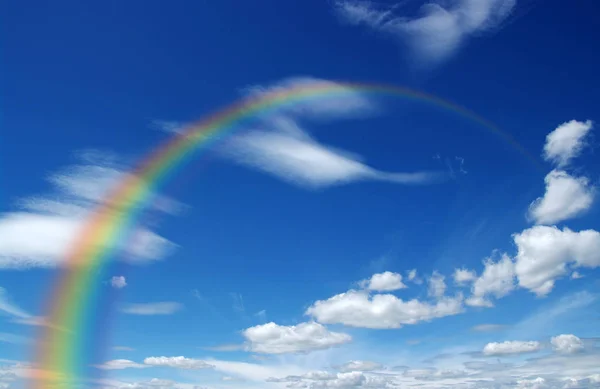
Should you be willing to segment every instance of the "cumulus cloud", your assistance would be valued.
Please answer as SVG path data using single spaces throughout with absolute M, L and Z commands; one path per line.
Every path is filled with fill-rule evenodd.
M 48 179 L 54 189 L 53 195 L 24 198 L 18 202 L 19 210 L 0 215 L 0 268 L 23 269 L 35 267 L 55 267 L 63 264 L 68 253 L 85 224 L 88 217 L 115 185 L 128 174 L 114 165 L 103 166 L 97 162 L 69 167 L 51 175 Z M 172 251 L 175 245 L 143 226 L 138 225 L 118 247 L 123 255 L 118 256 L 132 262 L 146 262 L 162 259 Z M 162 201 L 156 194 L 150 208 L 156 211 L 172 212 L 169 207 L 164 205 L 170 201 Z M 91 158 L 87 154 L 86 161 Z
M 476 279 L 472 287 L 472 295 L 466 301 L 466 305 L 481 307 L 490 307 L 494 305 L 489 298 L 491 296 L 498 298 L 504 297 L 515 288 L 515 275 L 514 264 L 512 260 L 508 255 L 504 254 L 497 262 L 490 258 L 484 260 L 484 270 L 481 276 Z
M 562 353 L 574 353 L 583 350 L 584 345 L 581 339 L 576 336 L 572 334 L 563 334 L 551 338 L 551 343 L 554 349 L 555 350 Z
M 545 177 L 546 191 L 543 197 L 536 199 L 531 205 L 529 211 L 529 217 L 538 224 L 552 224 L 579 216 L 590 208 L 594 199 L 595 190 L 590 184 L 588 179 L 584 177 L 574 177 L 570 175 L 565 171 L 553 170 Z
M 182 356 L 170 357 L 166 357 L 162 356 L 160 357 L 150 357 L 144 359 L 144 364 L 150 366 L 164 366 L 181 369 L 190 370 L 207 369 L 211 369 L 215 366 L 204 361 L 195 359 L 187 358 Z
M 506 341 L 501 343 L 494 342 L 486 344 L 483 350 L 483 354 L 488 356 L 501 355 L 516 354 L 529 353 L 538 351 L 542 348 L 540 343 L 536 341 Z
M 454 281 L 457 285 L 461 285 L 461 286 L 472 282 L 476 280 L 477 279 L 477 275 L 475 271 L 462 268 L 458 269 L 455 269 L 453 276 Z
M 126 278 L 123 276 L 113 276 L 111 279 L 111 285 L 113 288 L 120 289 L 125 288 L 123 287 L 127 286 Z
M 571 120 L 560 125 L 553 131 L 547 135 L 544 147 L 544 158 L 560 167 L 568 165 L 570 161 L 579 155 L 586 145 L 586 137 L 594 126 L 591 120 L 583 122 L 575 120 Z
M 373 291 L 392 291 L 400 289 L 406 288 L 406 286 L 402 281 L 402 276 L 401 274 L 385 271 L 386 272 L 374 274 L 370 279 L 361 281 L 361 286 Z
M 284 326 L 271 322 L 266 324 L 251 327 L 243 331 L 243 335 L 248 342 L 248 349 L 253 352 L 269 354 L 302 353 L 334 347 L 350 342 L 352 340 L 351 336 L 343 333 L 329 331 L 325 326 L 315 322 L 309 322 L 303 323 L 293 326 Z
M 584 230 L 576 232 L 566 228 L 560 229 L 556 227 L 544 226 L 535 226 L 513 235 L 513 238 L 518 250 L 515 260 L 515 272 L 518 277 L 519 285 L 524 288 L 528 289 L 540 296 L 545 296 L 553 289 L 556 279 L 563 277 L 568 273 L 568 266 L 575 267 L 595 268 L 600 266 L 600 233 L 594 230 Z
M 336 295 L 326 300 L 316 301 L 305 313 L 314 317 L 317 321 L 327 324 L 342 324 L 353 327 L 378 329 L 389 328 L 399 328 L 403 326 L 461 313 L 463 309 L 461 294 L 454 297 L 442 297 L 433 304 L 415 299 L 405 301 L 390 294 L 377 294 L 372 296 L 365 292 L 350 290 L 350 291 Z
M 516 6 L 516 0 L 468 0 L 430 1 L 421 7 L 420 16 L 410 17 L 400 14 L 402 3 L 398 3 L 392 6 L 384 7 L 372 1 L 352 0 L 336 0 L 333 7 L 343 21 L 352 25 L 362 25 L 397 39 L 408 46 L 418 62 L 436 64 L 441 62 L 452 56 L 470 37 L 494 30 L 509 16 Z
M 155 303 L 148 303 L 132 304 L 128 304 L 124 306 L 120 309 L 123 313 L 135 315 L 168 315 L 173 314 L 182 309 L 183 305 L 179 303 L 173 302 L 159 302 Z

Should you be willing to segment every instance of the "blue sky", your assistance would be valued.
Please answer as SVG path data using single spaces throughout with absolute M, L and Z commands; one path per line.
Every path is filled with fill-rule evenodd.
M 351 1 L 223 1 L 60 2 L 34 5 L 19 1 L 3 6 L 4 25 L 0 217 L 0 388 L 24 388 L 36 336 L 45 324 L 43 300 L 59 273 L 66 250 L 89 213 L 136 162 L 187 124 L 260 90 L 291 87 L 302 83 L 348 81 L 379 82 L 422 90 L 470 109 L 513 137 L 527 152 L 528 156 L 480 124 L 431 104 L 350 92 L 342 99 L 313 102 L 256 119 L 234 136 L 183 166 L 160 191 L 99 282 L 110 306 L 106 350 L 92 361 L 103 380 L 89 383 L 93 388 L 391 388 L 402 387 L 529 388 L 596 387 L 600 381 L 598 330 L 600 243 L 600 211 L 596 199 L 599 171 L 596 91 L 600 85 L 595 15 L 600 6 L 589 0 L 571 4 L 554 0 Z M 407 185 L 394 173 L 437 172 L 447 176 L 447 180 Z

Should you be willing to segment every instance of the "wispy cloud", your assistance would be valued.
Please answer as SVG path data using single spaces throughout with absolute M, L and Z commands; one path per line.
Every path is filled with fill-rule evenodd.
M 507 325 L 499 324 L 482 324 L 474 326 L 470 329 L 473 331 L 480 332 L 494 332 L 503 330 L 507 328 Z
M 175 302 L 157 302 L 155 303 L 127 304 L 120 309 L 123 313 L 135 315 L 170 315 L 175 313 L 179 311 L 183 308 L 182 304 Z
M 403 11 L 403 4 L 399 2 L 390 6 L 383 6 L 371 1 L 353 0 L 337 0 L 334 4 L 334 9 L 342 21 L 352 25 L 362 25 L 387 35 L 398 40 L 409 48 L 415 59 L 421 64 L 425 63 L 434 65 L 448 59 L 460 49 L 469 38 L 495 31 L 516 7 L 516 0 L 452 0 L 448 1 L 432 0 L 421 7 L 419 16 L 406 16 Z
M 268 85 L 253 85 L 243 88 L 242 92 L 250 98 L 263 96 L 269 93 L 285 91 L 300 87 L 319 85 L 326 87 L 333 87 L 343 92 L 338 94 L 335 98 L 310 99 L 279 107 L 273 112 L 269 112 L 267 117 L 271 120 L 275 116 L 283 118 L 318 120 L 348 119 L 373 115 L 380 111 L 377 102 L 359 90 L 344 85 L 334 81 L 307 76 L 298 76 L 284 79 Z
M 226 151 L 227 155 L 235 161 L 252 167 L 278 177 L 286 181 L 303 187 L 315 189 L 336 185 L 340 185 L 358 181 L 382 181 L 392 183 L 408 185 L 417 185 L 437 183 L 441 182 L 448 178 L 445 173 L 435 172 L 416 172 L 406 173 L 381 171 L 365 164 L 354 155 L 320 143 L 301 130 L 296 133 L 255 130 L 236 137 L 229 143 Z
M 105 198 L 107 194 L 127 173 L 109 159 L 98 157 L 98 153 L 86 153 L 79 157 L 84 164 L 69 167 L 49 176 L 48 180 L 54 188 L 54 192 L 47 196 L 40 196 L 21 199 L 18 203 L 20 209 L 16 212 L 7 213 L 0 215 L 0 268 L 21 269 L 36 267 L 55 267 L 63 263 L 71 246 L 85 223 L 86 218 Z M 175 245 L 143 226 L 137 226 L 131 234 L 129 240 L 121 243 L 120 250 L 124 259 L 133 262 L 144 262 L 162 259 L 174 249 Z M 155 211 L 174 212 L 175 208 L 170 205 L 177 203 L 156 196 L 152 207 Z M 94 163 L 89 161 L 95 157 L 100 162 Z
M 22 336 L 8 333 L 4 333 L 0 332 L 0 342 L 15 344 L 27 344 L 31 342 L 29 338 Z

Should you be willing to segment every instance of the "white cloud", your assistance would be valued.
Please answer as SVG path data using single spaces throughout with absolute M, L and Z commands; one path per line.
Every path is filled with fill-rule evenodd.
M 455 269 L 453 276 L 454 282 L 458 285 L 464 285 L 471 282 L 475 281 L 477 278 L 476 272 L 468 269 L 460 268 L 462 269 Z
M 215 366 L 204 361 L 195 359 L 187 358 L 182 356 L 172 357 L 166 357 L 162 356 L 160 357 L 151 357 L 144 359 L 144 364 L 151 366 L 166 366 L 181 369 L 191 370 L 206 369 L 211 369 Z
M 395 273 L 388 271 L 384 271 L 386 272 L 374 274 L 370 279 L 361 281 L 361 286 L 365 287 L 370 290 L 375 291 L 392 291 L 400 289 L 406 288 L 406 286 L 402 281 L 402 274 Z
M 538 377 L 534 379 L 526 379 L 518 380 L 517 382 L 517 386 L 518 388 L 529 389 L 541 389 L 546 387 L 546 381 L 543 377 Z
M 108 361 L 100 365 L 96 365 L 97 368 L 107 370 L 119 370 L 131 368 L 147 368 L 148 366 L 134 362 L 130 360 L 124 359 L 117 359 L 115 360 Z
M 118 289 L 121 289 L 127 286 L 126 278 L 123 276 L 113 276 L 111 279 L 111 286 Z
M 593 123 L 589 120 L 585 122 L 581 122 L 576 120 L 571 120 L 560 125 L 553 131 L 547 135 L 544 150 L 544 158 L 560 167 L 568 165 L 571 160 L 579 155 L 586 145 L 585 138 L 593 127 Z
M 541 344 L 536 341 L 504 341 L 506 342 L 498 343 L 494 342 L 486 344 L 482 351 L 486 355 L 501 355 L 518 354 L 535 352 L 541 350 Z
M 208 359 L 206 362 L 214 366 L 214 370 L 241 378 L 242 378 L 252 381 L 259 381 L 263 386 L 270 377 L 279 376 L 298 375 L 303 374 L 306 370 L 294 365 L 276 364 L 271 365 L 233 361 L 228 361 L 212 359 Z
M 344 93 L 336 94 L 336 99 L 309 99 L 289 105 L 285 105 L 263 114 L 255 128 L 233 137 L 218 150 L 222 156 L 239 163 L 275 176 L 290 183 L 314 189 L 360 181 L 373 180 L 410 185 L 433 183 L 449 178 L 446 173 L 436 172 L 392 173 L 379 170 L 365 164 L 360 156 L 322 144 L 317 141 L 299 126 L 298 120 L 307 119 L 336 119 L 347 118 L 374 112 L 377 109 L 373 99 L 349 86 L 331 81 L 306 77 L 294 77 L 266 86 L 253 86 L 246 89 L 248 96 L 261 96 L 267 93 L 285 92 L 295 88 L 312 87 L 322 85 L 329 89 L 338 89 Z
M 512 291 L 515 287 L 515 266 L 511 258 L 504 254 L 497 262 L 490 258 L 484 260 L 484 270 L 481 276 L 473 283 L 472 290 L 472 295 L 466 300 L 466 304 L 471 306 L 488 307 L 494 306 L 488 297 L 493 295 L 497 298 L 503 297 Z
M 432 275 L 428 280 L 428 295 L 431 297 L 440 298 L 444 296 L 446 289 L 445 277 L 436 271 Z
M 566 266 L 594 268 L 600 266 L 600 233 L 594 230 L 584 230 L 576 233 L 565 227 L 562 231 L 555 227 L 543 226 L 535 226 L 512 236 L 518 249 L 515 266 L 515 271 L 521 287 L 528 289 L 540 296 L 546 295 L 553 289 L 555 280 L 564 276 L 568 270 Z
M 583 350 L 584 345 L 581 339 L 576 336 L 572 334 L 563 334 L 551 338 L 551 343 L 554 349 L 555 350 L 562 353 L 574 353 Z
M 365 372 L 368 371 L 378 370 L 383 368 L 383 365 L 370 361 L 366 361 L 354 360 L 346 363 L 337 367 L 338 370 L 342 372 L 361 371 Z
M 322 144 L 313 139 L 306 133 L 298 134 L 286 133 L 282 131 L 253 130 L 235 137 L 227 144 L 223 151 L 225 155 L 237 162 L 260 170 L 278 177 L 293 184 L 315 189 L 329 186 L 345 184 L 356 181 L 374 180 L 409 185 L 425 184 L 438 182 L 444 178 L 444 174 L 435 172 L 395 173 L 384 172 L 373 168 L 363 163 L 355 156 Z
M 179 303 L 173 302 L 159 302 L 155 303 L 151 303 L 131 304 L 126 305 L 121 308 L 121 312 L 128 314 L 139 315 L 169 315 L 174 313 L 182 309 L 183 305 Z
M 291 105 L 279 107 L 275 113 L 279 119 L 286 121 L 286 117 L 292 118 L 325 119 L 353 118 L 372 114 L 378 111 L 377 104 L 368 96 L 355 88 L 333 81 L 306 76 L 299 76 L 284 79 L 270 85 L 254 85 L 243 89 L 249 97 L 261 97 L 266 94 L 283 93 L 292 89 L 319 86 L 328 89 L 338 89 L 341 93 L 337 94 L 335 99 L 324 99 L 300 101 Z M 294 126 L 294 122 L 288 122 L 289 125 Z M 272 112 L 270 119 L 273 119 Z
M 4 313 L 16 318 L 25 319 L 31 318 L 33 316 L 23 310 L 9 300 L 8 294 L 4 288 L 0 287 L 0 313 Z
M 447 59 L 457 51 L 469 37 L 494 30 L 512 12 L 516 4 L 516 0 L 468 0 L 430 1 L 421 7 L 421 15 L 416 17 L 407 17 L 399 14 L 398 9 L 402 3 L 387 7 L 377 6 L 375 2 L 355 0 L 336 0 L 335 9 L 340 17 L 347 23 L 355 25 L 363 25 L 393 37 L 408 45 L 418 62 L 436 64 Z
M 23 210 L 0 215 L 0 268 L 23 269 L 35 267 L 55 267 L 64 263 L 70 249 L 81 232 L 90 213 L 116 184 L 126 176 L 125 172 L 115 167 L 89 164 L 71 167 L 52 175 L 48 179 L 56 191 L 52 196 L 21 199 L 18 204 Z M 120 257 L 131 262 L 143 262 L 159 260 L 169 254 L 175 246 L 171 242 L 142 226 L 135 226 L 127 239 L 120 243 L 119 250 L 123 253 Z M 167 212 L 173 211 L 167 205 L 172 201 L 155 196 L 151 205 L 152 209 Z
M 385 389 L 395 387 L 394 383 L 394 376 L 380 376 L 368 374 L 359 371 L 331 373 L 320 371 L 304 374 L 300 376 L 291 376 L 280 378 L 270 378 L 268 382 L 286 382 L 291 383 L 286 387 L 295 388 L 302 388 L 317 389 L 321 388 L 350 389 L 370 388 L 377 389 Z
M 546 189 L 544 196 L 535 200 L 531 205 L 529 211 L 529 217 L 534 220 L 537 224 L 552 224 L 579 216 L 590 208 L 594 199 L 595 190 L 590 184 L 588 179 L 584 177 L 574 177 L 563 171 L 553 170 L 545 177 Z
M 407 272 L 407 279 L 412 282 L 419 285 L 420 284 L 422 284 L 422 280 L 418 277 L 416 268 L 411 270 Z
M 115 346 L 111 349 L 118 351 L 134 351 L 134 349 L 130 347 L 124 346 Z
M 506 328 L 506 325 L 496 324 L 480 324 L 482 325 L 477 325 L 472 327 L 473 332 L 474 331 L 481 332 L 489 332 L 498 331 Z
M 389 294 L 378 294 L 371 296 L 365 292 L 350 290 L 350 291 L 336 295 L 326 300 L 318 301 L 306 310 L 306 314 L 314 317 L 319 322 L 329 324 L 342 324 L 353 327 L 380 329 L 387 328 L 399 328 L 403 325 L 408 325 L 461 313 L 463 310 L 461 294 L 455 297 L 443 297 L 434 304 L 420 301 L 416 299 L 405 301 Z
M 3 343 L 20 344 L 26 344 L 30 342 L 30 339 L 26 337 L 18 335 L 7 333 L 0 332 L 0 343 L 5 342 Z
M 341 345 L 349 342 L 352 340 L 351 336 L 343 333 L 331 332 L 321 324 L 313 322 L 302 323 L 295 326 L 281 326 L 271 322 L 269 323 L 249 328 L 243 331 L 243 335 L 248 341 L 249 351 L 260 353 L 272 354 L 299 353 L 325 349 Z
M 583 275 L 576 271 L 572 272 L 572 273 L 570 277 L 572 279 L 579 279 L 584 277 Z

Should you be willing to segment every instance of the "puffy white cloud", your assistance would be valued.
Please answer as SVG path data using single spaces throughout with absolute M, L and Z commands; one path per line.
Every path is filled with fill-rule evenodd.
M 126 278 L 123 276 L 113 276 L 111 279 L 111 286 L 118 289 L 121 289 L 127 286 Z
M 52 196 L 21 199 L 18 204 L 23 209 L 17 212 L 11 212 L 0 215 L 0 268 L 24 269 L 35 267 L 54 267 L 63 264 L 70 250 L 85 224 L 88 217 L 115 185 L 126 177 L 126 173 L 114 166 L 107 166 L 96 164 L 73 166 L 48 177 L 56 192 Z M 132 262 L 143 262 L 161 259 L 170 253 L 175 246 L 171 242 L 142 226 L 135 226 L 127 239 L 121 242 L 118 248 L 122 253 L 120 257 Z M 155 195 L 151 205 L 151 209 L 169 212 L 168 199 L 160 201 L 160 196 Z
M 305 313 L 312 316 L 319 322 L 329 324 L 342 324 L 353 327 L 372 328 L 399 328 L 403 325 L 415 324 L 420 322 L 457 314 L 463 312 L 462 295 L 441 298 L 434 304 L 420 301 L 416 299 L 405 301 L 389 294 L 378 294 L 371 296 L 365 292 L 350 290 L 350 291 L 336 295 L 326 300 L 316 301 Z
M 544 158 L 560 167 L 566 166 L 573 158 L 577 157 L 585 146 L 585 138 L 593 127 L 592 121 L 581 122 L 576 120 L 571 120 L 560 125 L 553 131 L 547 135 L 544 150 Z
M 583 350 L 584 345 L 581 339 L 576 336 L 572 334 L 563 334 L 551 338 L 551 343 L 554 349 L 555 350 L 562 353 L 574 353 Z
M 575 232 L 567 228 L 559 229 L 555 227 L 543 226 L 535 226 L 512 236 L 518 249 L 515 266 L 515 270 L 520 286 L 530 290 L 540 296 L 547 295 L 554 286 L 555 280 L 567 274 L 567 266 L 594 268 L 600 266 L 600 233 L 594 230 L 586 230 Z
M 544 196 L 535 200 L 531 205 L 529 211 L 529 217 L 538 224 L 554 224 L 580 215 L 589 209 L 593 203 L 595 191 L 593 187 L 591 187 L 588 179 L 584 177 L 574 177 L 563 171 L 553 170 L 545 177 L 546 189 Z
M 386 272 L 374 274 L 370 279 L 361 281 L 361 286 L 365 287 L 370 290 L 375 291 L 392 291 L 404 288 L 407 286 L 402 282 L 402 276 L 401 274 L 385 271 Z
M 383 365 L 375 362 L 369 361 L 354 360 L 346 363 L 337 367 L 338 370 L 342 372 L 361 371 L 365 372 L 370 371 L 382 369 Z
M 443 297 L 445 293 L 446 289 L 445 277 L 436 271 L 432 275 L 428 280 L 428 295 L 432 297 L 439 298 Z
M 122 307 L 121 308 L 121 312 L 128 314 L 137 315 L 169 315 L 175 313 L 183 308 L 182 304 L 174 302 L 159 302 L 155 303 L 128 304 Z
M 469 0 L 431 1 L 424 4 L 421 8 L 421 15 L 416 17 L 409 17 L 399 14 L 398 10 L 402 3 L 384 7 L 372 1 L 354 0 L 336 0 L 334 7 L 338 14 L 345 22 L 355 25 L 363 25 L 393 37 L 408 45 L 415 56 L 417 61 L 435 64 L 447 59 L 458 50 L 469 37 L 494 30 L 511 13 L 516 4 L 516 0 Z
M 265 324 L 251 327 L 243 331 L 243 335 L 248 341 L 249 350 L 253 352 L 271 354 L 298 353 L 330 348 L 350 342 L 352 340 L 351 336 L 343 333 L 331 332 L 321 324 L 313 322 L 302 323 L 294 326 L 282 326 L 272 322 Z
M 482 351 L 486 355 L 501 355 L 518 354 L 535 352 L 541 350 L 541 344 L 536 341 L 507 341 L 500 343 L 494 342 L 486 344 Z
M 464 285 L 471 282 L 475 281 L 477 279 L 477 275 L 475 271 L 462 268 L 458 269 L 455 269 L 453 276 L 454 282 L 458 285 Z
M 166 366 L 181 369 L 191 370 L 206 369 L 211 369 L 215 366 L 201 360 L 188 358 L 182 356 L 170 357 L 166 357 L 162 356 L 160 357 L 149 357 L 144 359 L 144 364 L 150 366 Z
M 504 254 L 497 262 L 489 258 L 484 261 L 484 270 L 481 276 L 477 278 L 472 287 L 472 295 L 466 300 L 466 304 L 471 306 L 490 307 L 494 305 L 487 297 L 494 296 L 497 298 L 503 297 L 512 291 L 515 287 L 515 275 L 514 264 L 511 258 Z

